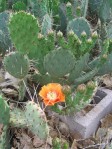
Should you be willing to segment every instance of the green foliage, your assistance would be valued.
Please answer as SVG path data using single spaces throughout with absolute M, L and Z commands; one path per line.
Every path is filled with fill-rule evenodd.
M 9 73 L 10 74 L 16 78 L 22 79 L 25 78 L 28 73 L 29 69 L 29 62 L 27 56 L 23 56 L 23 55 L 17 52 L 15 53 L 11 53 L 4 58 L 4 64 L 5 68 Z
M 20 1 L 19 1 L 15 3 L 14 3 L 12 7 L 13 10 L 16 11 L 24 10 L 25 11 L 26 10 L 26 6 L 25 3 L 24 3 Z
M 9 20 L 9 14 L 10 16 L 9 12 L 5 12 L 5 11 L 1 13 L 0 14 L 0 53 L 4 55 L 7 49 L 8 51 L 9 49 L 12 45 L 11 44 L 11 40 L 9 35 L 8 26 L 7 24 Z

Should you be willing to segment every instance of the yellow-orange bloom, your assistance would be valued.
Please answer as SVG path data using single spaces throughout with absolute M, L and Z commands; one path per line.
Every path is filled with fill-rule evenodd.
M 62 91 L 62 86 L 60 84 L 56 83 L 50 83 L 48 84 L 43 86 L 39 93 L 39 94 L 42 98 L 44 103 L 45 103 L 46 106 L 50 105 L 51 106 L 58 102 L 65 102 L 65 96 L 63 92 Z

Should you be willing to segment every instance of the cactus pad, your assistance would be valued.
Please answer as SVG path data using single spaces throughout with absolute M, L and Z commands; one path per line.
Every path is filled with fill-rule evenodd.
M 112 40 L 112 22 L 111 20 L 108 24 L 106 30 L 107 28 L 107 37 Z
M 9 107 L 7 103 L 4 98 L 0 95 L 0 124 L 2 124 L 7 125 L 9 122 L 9 117 L 10 119 L 9 112 Z
M 33 0 L 28 0 L 28 6 L 30 9 L 31 13 L 35 15 L 35 16 L 39 18 L 39 19 L 41 22 L 45 14 L 47 14 L 48 10 L 47 9 L 47 0 L 35 0 L 31 1 Z
M 27 124 L 29 125 L 28 127 L 35 135 L 39 136 L 40 139 L 47 139 L 49 130 L 48 128 L 45 114 L 42 110 L 37 104 L 32 101 L 30 103 L 29 101 L 26 105 L 26 108 L 25 113 Z
M 11 148 L 9 143 L 10 141 L 8 140 L 10 140 L 8 132 L 8 126 L 6 125 L 4 125 L 2 130 L 2 134 L 0 136 L 0 149 L 10 149 Z
M 9 49 L 10 46 L 11 48 L 11 40 L 9 36 L 8 26 L 7 23 L 9 19 L 9 13 L 7 12 L 4 12 L 0 13 L 0 53 L 4 54 L 5 52 L 5 51 Z
M 11 53 L 4 58 L 4 64 L 6 71 L 9 71 L 7 72 L 16 78 L 22 79 L 23 78 L 28 74 L 29 68 L 29 61 L 27 57 L 28 56 L 24 56 L 17 52 L 18 53 L 11 52 L 13 53 Z
M 57 49 L 59 50 L 54 50 L 47 54 L 44 59 L 44 66 L 46 70 L 51 76 L 58 77 L 62 77 L 70 72 L 73 68 L 75 64 L 75 60 L 74 56 L 70 51 L 61 49 Z
M 42 30 L 42 34 L 45 35 L 49 32 L 48 31 L 52 30 L 52 21 L 51 17 L 47 14 L 46 14 L 43 19 L 42 25 L 42 29 L 40 30 Z
M 17 1 L 17 2 L 13 4 L 12 9 L 15 11 L 25 10 L 24 11 L 26 10 L 26 6 L 25 3 L 24 3 L 21 1 Z
M 90 28 L 90 27 L 89 23 L 83 18 L 81 17 L 79 18 L 74 19 L 70 21 L 69 22 L 67 28 L 68 32 L 71 30 L 73 30 L 76 35 L 77 33 L 77 35 L 80 39 L 81 35 L 81 34 L 84 30 L 86 32 L 88 39 L 91 33 Z
M 87 64 L 89 60 L 89 53 L 86 53 L 84 56 L 80 57 L 80 58 L 77 62 L 74 68 L 70 74 L 68 79 L 69 79 L 70 82 L 74 82 L 74 80 L 80 76 L 87 66 Z
M 21 127 L 22 128 L 27 126 L 25 118 L 25 115 L 23 111 L 18 108 L 14 108 L 14 109 L 10 111 L 10 125 L 14 127 Z
M 30 14 L 20 11 L 20 12 L 13 14 L 11 18 L 10 16 L 9 27 L 9 29 L 11 37 L 12 40 L 17 50 L 24 54 L 30 52 L 28 51 L 33 51 L 31 50 L 35 49 L 37 41 L 37 35 L 39 31 L 39 28 L 38 23 L 36 18 Z

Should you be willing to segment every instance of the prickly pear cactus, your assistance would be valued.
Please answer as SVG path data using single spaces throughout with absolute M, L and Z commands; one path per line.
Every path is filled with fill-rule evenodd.
M 92 81 L 90 81 L 86 84 L 88 85 L 82 84 L 78 85 L 77 90 L 76 88 L 75 95 L 73 101 L 74 108 L 76 112 L 79 111 L 87 106 L 90 102 L 93 96 L 96 91 L 96 83 Z
M 5 54 L 6 50 L 10 50 L 9 49 L 11 46 L 11 40 L 9 34 L 8 28 L 9 14 L 10 16 L 9 12 L 3 12 L 1 13 L 0 14 L 0 52 L 1 54 Z
M 45 139 L 43 140 L 47 139 L 49 133 L 49 129 L 48 128 L 45 114 L 39 106 L 40 105 L 38 105 L 32 101 L 31 101 L 27 103 L 26 106 L 25 114 L 27 125 L 28 123 L 28 127 L 35 135 L 39 136 L 40 139 Z
M 25 11 L 26 10 L 26 6 L 25 3 L 24 3 L 20 1 L 16 2 L 14 5 L 13 3 L 12 9 L 15 11 L 21 11 L 21 10 Z
M 28 0 L 28 8 L 31 8 L 28 10 L 32 11 L 30 12 L 36 16 L 34 17 L 38 17 L 40 21 L 42 21 L 45 14 L 46 15 L 48 11 L 47 8 L 48 10 L 47 5 L 47 0 Z
M 19 89 L 18 90 L 19 96 L 18 100 L 20 101 L 23 101 L 25 96 L 27 83 L 27 78 L 23 78 L 25 79 L 19 82 Z
M 84 18 L 80 17 L 81 18 L 72 19 L 74 20 L 69 21 L 67 28 L 68 32 L 71 30 L 73 30 L 75 34 L 78 34 L 76 35 L 80 38 L 81 37 L 81 33 L 84 32 L 86 32 L 87 36 L 87 38 L 89 38 L 91 33 L 90 25 L 89 24 Z
M 80 16 L 84 17 L 85 18 L 87 14 L 88 2 L 88 0 L 79 0 L 81 1 L 77 0 L 73 0 L 74 14 L 76 17 L 79 16 L 78 14 L 77 16 L 77 12 L 79 8 L 80 10 L 79 9 L 80 12 Z
M 29 61 L 27 57 L 28 56 L 25 56 L 17 52 L 15 53 L 13 52 L 11 53 L 4 58 L 4 64 L 6 71 L 9 71 L 7 72 L 16 78 L 22 79 L 25 78 L 28 73 L 29 69 Z
M 8 143 L 10 143 L 9 139 L 10 141 L 8 133 L 8 126 L 6 125 L 4 125 L 2 130 L 2 134 L 0 136 L 0 149 L 10 149 L 10 144 Z
M 41 31 L 43 35 L 47 35 L 48 31 L 52 30 L 52 19 L 47 13 L 43 18 Z
M 2 96 L 1 94 L 0 97 L 0 114 L 1 112 L 0 117 L 0 124 L 2 124 L 7 125 L 9 122 L 10 117 L 9 112 L 9 107 L 7 103 L 3 97 Z
M 13 127 L 19 127 L 23 128 L 27 126 L 27 125 L 25 117 L 24 111 L 18 108 L 14 108 L 14 109 L 10 111 L 10 125 Z
M 89 0 L 89 6 L 92 13 L 96 13 L 102 22 L 110 22 L 112 19 L 112 1 L 110 0 L 105 0 L 107 1 L 103 0 Z
M 110 22 L 112 19 L 112 1 L 111 0 L 107 0 L 105 1 L 103 0 L 103 3 L 102 4 L 99 11 L 99 17 L 102 22 Z
M 33 50 L 36 49 L 37 49 L 37 38 L 39 30 L 39 27 L 38 22 L 36 18 L 30 14 L 23 12 L 20 11 L 20 12 L 14 14 L 10 17 L 9 26 L 10 35 L 13 42 L 15 46 L 18 51 L 24 54 L 28 53 Z
M 111 67 L 112 63 L 112 51 L 107 57 L 106 59 L 109 60 L 105 62 L 103 66 L 101 66 L 98 72 L 98 75 L 101 75 L 99 76 L 107 74 L 112 72 L 112 65 Z
M 4 12 L 2 11 L 6 10 L 6 0 L 0 0 L 0 12 Z
M 62 77 L 70 72 L 73 68 L 75 64 L 75 60 L 74 56 L 70 51 L 61 49 L 57 49 L 59 50 L 54 50 L 47 54 L 44 59 L 44 67 L 48 73 L 52 76 L 58 77 Z
M 89 53 L 86 53 L 84 56 L 80 57 L 80 58 L 77 62 L 74 68 L 71 72 L 68 79 L 70 83 L 71 82 L 75 82 L 73 81 L 80 76 L 81 76 L 82 72 L 84 71 L 87 66 L 89 59 Z
M 108 38 L 112 40 L 112 21 L 110 21 L 106 27 L 107 35 Z
M 47 139 L 49 133 L 49 129 L 47 123 L 45 114 L 42 110 L 39 105 L 38 105 L 32 101 L 30 101 L 26 103 L 26 107 L 24 111 L 20 110 L 21 109 L 16 108 L 10 111 L 10 125 L 11 125 L 15 127 L 20 127 L 25 128 L 27 127 L 30 131 L 36 135 L 41 139 Z
M 60 29 L 63 33 L 64 32 L 66 31 L 67 23 L 66 10 L 66 5 L 63 3 L 62 2 L 59 6 L 59 14 L 60 20 L 60 24 L 59 31 Z

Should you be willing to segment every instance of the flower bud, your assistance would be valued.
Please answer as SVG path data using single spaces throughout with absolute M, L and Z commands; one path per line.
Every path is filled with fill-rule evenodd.
M 71 7 L 72 6 L 70 2 L 69 1 L 66 5 L 66 7 Z
M 44 37 L 40 32 L 38 35 L 38 39 L 43 39 Z
M 68 32 L 68 36 L 74 36 L 74 34 L 73 30 L 71 30 Z
M 98 37 L 98 35 L 96 31 L 93 33 L 92 32 L 92 37 L 93 39 L 97 39 Z
M 87 87 L 93 89 L 95 88 L 95 83 L 93 81 L 90 81 L 87 83 Z
M 63 33 L 60 31 L 58 31 L 57 36 L 59 37 L 63 37 Z
M 107 54 L 103 54 L 102 58 L 105 59 L 107 59 L 108 55 Z
M 92 39 L 90 37 L 87 41 L 87 43 L 91 45 L 92 43 Z
M 77 90 L 78 92 L 82 92 L 82 93 L 86 91 L 86 85 L 84 84 L 80 84 L 79 86 L 78 84 Z
M 67 94 L 71 93 L 71 87 L 69 85 L 66 85 L 62 86 L 62 89 L 63 93 Z
M 82 37 L 87 37 L 87 35 L 85 31 L 84 30 L 81 34 Z
M 76 9 L 76 14 L 77 16 L 81 16 L 81 7 L 79 5 Z
M 50 36 L 54 35 L 54 31 L 53 30 L 49 30 L 48 32 L 48 36 L 49 34 Z

